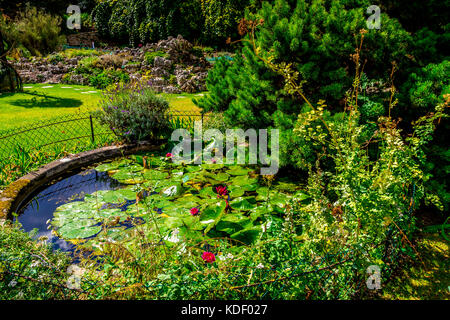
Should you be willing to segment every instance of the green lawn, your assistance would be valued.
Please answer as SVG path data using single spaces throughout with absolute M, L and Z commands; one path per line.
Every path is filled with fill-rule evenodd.
M 26 125 L 41 120 L 49 118 L 79 111 L 88 111 L 97 108 L 101 95 L 101 91 L 92 87 L 75 85 L 29 84 L 24 84 L 24 93 L 0 93 L 0 131 Z M 199 110 L 192 102 L 193 97 L 199 97 L 198 94 L 161 94 L 170 102 L 172 110 Z
M 0 130 L 9 129 L 20 126 L 25 126 L 36 121 L 79 111 L 86 111 L 95 109 L 97 107 L 101 94 L 99 90 L 91 87 L 72 85 L 31 84 L 25 84 L 23 93 L 2 93 L 0 96 Z

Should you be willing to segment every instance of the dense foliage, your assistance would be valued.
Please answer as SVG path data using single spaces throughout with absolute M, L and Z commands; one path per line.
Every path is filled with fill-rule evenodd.
M 135 45 L 179 34 L 211 44 L 219 44 L 226 39 L 237 49 L 233 57 L 217 57 L 207 80 L 209 93 L 195 102 L 208 114 L 203 129 L 250 128 L 281 128 L 281 171 L 275 176 L 261 176 L 257 167 L 223 163 L 220 157 L 198 164 L 192 160 L 177 163 L 168 149 L 155 154 L 147 152 L 106 162 L 94 167 L 97 172 L 107 172 L 119 185 L 118 189 L 97 191 L 59 205 L 48 224 L 54 235 L 76 244 L 79 261 L 78 288 L 67 292 L 67 259 L 8 225 L 0 230 L 0 292 L 4 298 L 183 299 L 351 299 L 378 295 L 366 290 L 368 266 L 380 266 L 383 286 L 405 259 L 425 264 L 415 245 L 417 209 L 424 204 L 448 211 L 450 200 L 447 181 L 449 154 L 447 140 L 450 102 L 449 61 L 445 46 L 448 41 L 448 23 L 441 15 L 447 9 L 437 1 L 430 1 L 427 17 L 415 25 L 421 6 L 400 1 L 381 0 L 382 14 L 381 29 L 366 30 L 368 0 L 293 0 L 257 1 L 213 0 L 173 1 L 116 0 L 112 1 L 84 1 L 87 8 L 94 8 L 92 17 L 102 37 Z M 101 55 L 92 50 L 67 77 L 89 75 L 90 84 L 107 89 L 96 116 L 124 142 L 165 139 L 176 126 L 187 126 L 181 119 L 169 117 L 169 103 L 146 87 L 129 81 L 121 70 L 127 58 L 118 54 Z M 143 59 L 150 64 L 168 55 L 164 51 L 145 52 Z M 216 142 L 204 141 L 208 152 L 216 150 Z M 50 58 L 57 63 L 61 57 L 56 53 Z M 440 228 L 443 237 L 448 217 Z M 65 54 L 84 55 L 84 50 Z M 302 182 L 294 181 L 294 176 L 302 176 Z M 44 288 L 35 283 L 49 283 Z
M 52 15 L 42 10 L 35 7 L 27 7 L 24 11 L 19 12 L 15 20 L 8 19 L 2 26 L 2 32 L 5 38 L 11 42 L 26 49 L 30 54 L 39 56 L 47 54 L 54 51 L 65 42 L 65 38 L 61 34 L 61 29 L 60 25 L 62 20 L 60 17 Z
M 346 9 L 341 1 L 330 1 L 328 5 L 322 1 L 290 1 L 282 0 L 272 5 L 266 2 L 254 18 L 263 20 L 261 28 L 256 29 L 257 46 L 259 50 L 272 53 L 274 59 L 279 62 L 293 63 L 305 82 L 304 91 L 314 100 L 321 98 L 334 104 L 343 97 L 345 92 L 352 82 L 353 72 L 351 56 L 354 52 L 356 37 L 360 29 L 366 27 L 366 18 L 363 8 Z M 235 124 L 247 127 L 274 125 L 278 127 L 292 127 L 292 121 L 300 110 L 293 100 L 283 92 L 281 79 L 256 58 L 251 44 L 245 42 L 241 50 L 243 57 L 237 56 L 234 62 L 223 60 L 211 71 L 208 89 L 212 92 L 210 96 L 199 101 L 199 106 L 206 110 L 224 111 Z M 367 35 L 363 55 L 367 60 L 365 69 L 369 78 L 376 79 L 386 76 L 386 68 L 394 60 L 405 61 L 407 52 L 405 48 L 410 37 L 395 20 L 383 15 L 383 27 L 388 30 L 382 33 L 371 29 Z M 242 25 L 242 35 L 246 32 Z M 219 77 L 224 80 L 216 81 Z
M 282 163 L 304 169 L 316 159 L 317 147 L 307 143 L 304 138 L 291 134 L 297 115 L 309 110 L 299 94 L 292 96 L 285 90 L 283 78 L 257 57 L 258 52 L 268 52 L 273 62 L 290 64 L 298 74 L 302 91 L 312 103 L 323 99 L 330 107 L 323 116 L 340 122 L 338 114 L 346 107 L 346 93 L 354 81 L 355 63 L 355 49 L 358 45 L 359 30 L 366 28 L 367 15 L 365 10 L 370 4 L 366 1 L 358 1 L 357 5 L 351 1 L 340 0 L 326 1 L 296 1 L 278 0 L 273 3 L 265 2 L 256 14 L 247 13 L 239 26 L 243 41 L 236 41 L 238 53 L 232 62 L 221 58 L 209 73 L 207 81 L 208 95 L 195 103 L 205 111 L 223 112 L 228 125 L 249 128 L 264 128 L 270 126 L 282 129 Z M 443 96 L 448 90 L 447 62 L 439 59 L 445 57 L 445 50 L 441 50 L 446 36 L 423 28 L 413 35 L 407 32 L 397 20 L 381 12 L 382 26 L 380 30 L 370 29 L 365 35 L 364 46 L 359 48 L 361 57 L 359 87 L 361 103 L 360 125 L 364 125 L 365 138 L 369 140 L 377 128 L 374 122 L 379 116 L 388 114 L 406 120 L 399 126 L 412 132 L 408 123 L 434 110 L 436 105 L 444 100 Z M 392 110 L 384 107 L 382 103 L 394 102 Z M 441 148 L 439 164 L 446 167 Z M 253 31 L 255 43 L 247 41 Z M 433 171 L 435 178 L 441 176 L 438 172 Z M 442 200 L 447 197 L 440 191 Z M 394 92 L 388 88 L 395 85 Z M 437 63 L 427 65 L 438 59 Z
M 118 84 L 110 87 L 107 91 L 101 105 L 102 110 L 97 113 L 101 123 L 106 125 L 119 137 L 125 141 L 130 142 L 149 140 L 155 140 L 168 137 L 171 127 L 168 116 L 169 103 L 161 97 L 157 97 L 151 89 L 137 85 L 124 85 Z
M 224 45 L 226 38 L 236 34 L 238 20 L 242 17 L 243 11 L 247 6 L 254 7 L 258 5 L 258 1 L 242 1 L 228 0 L 224 1 L 212 0 L 193 0 L 189 1 L 183 0 L 133 1 L 119 0 L 117 1 L 100 1 L 92 13 L 96 28 L 102 36 L 117 41 L 134 45 L 141 43 L 152 42 L 180 34 L 188 40 L 199 40 L 205 43 Z
M 33 240 L 34 233 L 28 234 L 23 232 L 18 224 L 3 223 L 0 227 L 0 299 L 4 300 L 17 299 L 15 300 L 32 299 L 36 300 L 49 299 L 56 299 L 73 298 L 77 296 L 65 286 L 69 276 L 66 272 L 66 268 L 69 266 L 70 260 L 66 255 L 60 252 L 53 252 L 52 247 L 44 242 L 46 239 Z

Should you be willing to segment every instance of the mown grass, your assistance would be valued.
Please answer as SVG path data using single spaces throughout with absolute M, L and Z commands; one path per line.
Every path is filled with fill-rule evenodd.
M 38 121 L 71 113 L 94 110 L 98 105 L 101 96 L 101 92 L 91 87 L 68 85 L 31 84 L 26 84 L 23 93 L 2 93 L 0 96 L 0 130 L 11 129 L 18 127 L 25 126 Z
M 195 111 L 200 112 L 200 108 L 199 108 L 194 104 L 192 100 L 194 98 L 198 98 L 202 97 L 200 96 L 205 94 L 206 93 L 190 94 L 168 94 L 162 93 L 164 94 L 159 94 L 168 101 L 170 105 L 171 110 L 184 111 Z
M 29 125 L 38 121 L 77 112 L 84 112 L 94 110 L 98 107 L 101 97 L 101 91 L 92 87 L 86 86 L 54 84 L 24 84 L 24 92 L 20 93 L 2 93 L 0 96 L 0 131 Z M 192 101 L 192 98 L 197 97 L 197 94 L 160 94 L 169 101 L 172 110 L 180 110 L 184 111 L 199 110 Z

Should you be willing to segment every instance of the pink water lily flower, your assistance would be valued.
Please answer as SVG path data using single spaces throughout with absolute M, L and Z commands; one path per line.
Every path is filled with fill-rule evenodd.
M 211 263 L 215 262 L 216 258 L 215 260 L 215 255 L 213 253 L 209 252 L 204 252 L 202 255 L 202 259 L 207 263 Z
M 190 214 L 193 216 L 195 216 L 199 214 L 199 209 L 196 207 L 190 209 Z
M 167 153 L 166 156 L 166 158 L 172 158 L 172 154 L 171 153 Z

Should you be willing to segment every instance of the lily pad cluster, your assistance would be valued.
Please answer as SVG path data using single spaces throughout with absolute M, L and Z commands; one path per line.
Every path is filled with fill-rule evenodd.
M 172 163 L 171 158 L 133 156 L 96 166 L 96 171 L 105 172 L 122 184 L 118 190 L 100 191 L 85 196 L 83 200 L 67 203 L 57 208 L 51 223 L 58 235 L 67 240 L 84 240 L 93 243 L 101 237 L 111 237 L 117 240 L 125 238 L 130 234 L 130 230 L 138 224 L 145 226 L 144 230 L 158 230 L 167 242 L 177 242 L 184 240 L 203 240 L 207 238 L 226 237 L 248 245 L 254 242 L 264 231 L 267 218 L 276 219 L 281 215 L 288 200 L 298 192 L 298 185 L 287 182 L 278 182 L 268 186 L 259 175 L 259 168 L 234 165 L 214 164 L 190 165 Z

